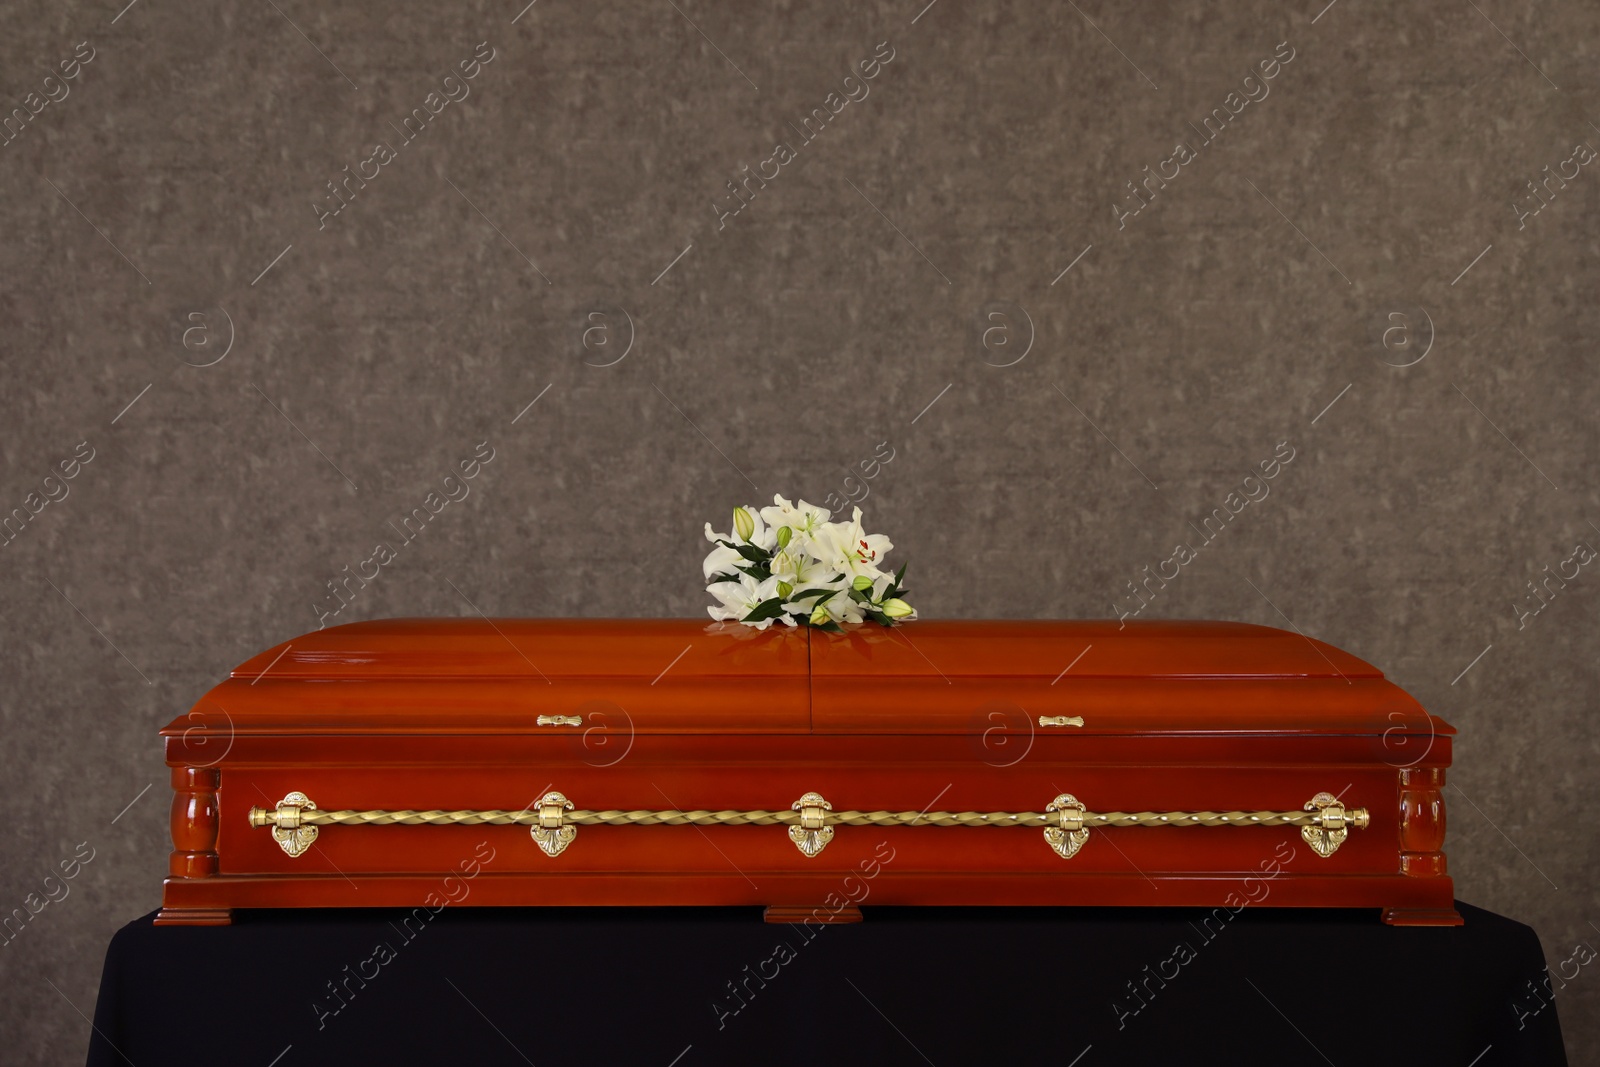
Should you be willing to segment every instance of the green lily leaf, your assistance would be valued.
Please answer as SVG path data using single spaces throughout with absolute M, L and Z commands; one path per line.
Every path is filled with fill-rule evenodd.
M 762 602 L 755 607 L 742 621 L 747 622 L 757 622 L 778 617 L 784 614 L 783 607 L 783 598 L 775 597 Z
M 772 554 L 751 544 L 737 544 L 727 541 L 719 540 L 717 544 L 730 548 L 737 552 L 745 559 L 754 563 L 764 564 L 770 561 Z

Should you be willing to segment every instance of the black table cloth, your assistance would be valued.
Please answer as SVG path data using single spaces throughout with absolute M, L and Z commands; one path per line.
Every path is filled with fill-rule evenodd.
M 1466 924 L 1457 928 L 1389 928 L 1371 911 L 1144 909 L 871 908 L 864 923 L 820 928 L 763 924 L 758 909 L 483 909 L 242 912 L 231 927 L 154 927 L 148 915 L 118 932 L 107 953 L 88 1059 L 90 1065 L 195 1063 L 287 1067 L 315 1064 L 641 1064 L 680 1067 L 714 1064 L 1043 1064 L 1088 1067 L 1110 1064 L 1439 1065 L 1458 1067 L 1565 1064 L 1555 1006 L 1544 990 L 1544 956 L 1530 927 L 1460 904 Z

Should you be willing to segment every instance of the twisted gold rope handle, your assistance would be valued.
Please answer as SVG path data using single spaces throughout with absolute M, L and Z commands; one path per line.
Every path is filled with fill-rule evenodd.
M 428 810 L 304 810 L 290 820 L 280 820 L 278 811 L 252 807 L 249 817 L 252 827 L 302 825 L 540 825 L 540 813 L 533 808 L 514 812 L 500 809 Z M 565 812 L 563 822 L 574 825 L 796 825 L 802 820 L 798 811 L 734 810 L 581 809 Z M 1163 826 L 1322 826 L 1322 811 L 1220 811 L 1083 812 L 1083 824 L 1107 827 Z M 822 814 L 827 825 L 866 826 L 1009 826 L 1039 828 L 1059 824 L 1058 812 L 937 812 L 847 810 Z M 1342 816 L 1355 827 L 1364 828 L 1370 819 L 1366 809 L 1350 809 Z
M 515 812 L 499 809 L 425 810 L 319 810 L 305 794 L 291 791 L 273 810 L 250 808 L 250 826 L 270 828 L 273 837 L 290 857 L 302 855 L 316 840 L 319 827 L 330 825 L 529 825 L 535 843 L 551 858 L 562 853 L 584 825 L 788 825 L 788 837 L 808 859 L 818 855 L 833 838 L 835 826 L 1000 826 L 1043 828 L 1045 840 L 1057 854 L 1070 860 L 1087 842 L 1091 827 L 1186 826 L 1298 826 L 1307 842 L 1324 858 L 1333 855 L 1352 827 L 1363 828 L 1370 824 L 1367 809 L 1346 810 L 1334 795 L 1320 792 L 1299 811 L 1089 812 L 1071 794 L 1059 794 L 1044 812 L 989 812 L 835 811 L 819 793 L 806 793 L 788 811 L 640 809 L 579 810 L 560 792 L 549 792 L 534 806 Z

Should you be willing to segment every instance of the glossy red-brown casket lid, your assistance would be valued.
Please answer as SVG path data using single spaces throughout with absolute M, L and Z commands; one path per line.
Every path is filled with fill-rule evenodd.
M 809 731 L 808 635 L 789 628 L 758 631 L 745 626 L 686 620 L 411 618 L 354 623 L 309 633 L 252 657 L 204 697 L 189 717 L 167 728 L 217 727 L 226 712 L 226 729 L 239 733 L 550 733 L 537 716 L 583 716 L 584 723 L 627 732 L 802 733 Z
M 1073 733 L 1317 733 L 1451 732 L 1370 664 L 1322 642 L 1274 628 L 1223 622 L 1007 621 L 918 621 L 888 630 L 868 624 L 837 635 L 776 626 L 767 630 L 690 620 L 593 620 L 445 618 L 385 620 L 344 625 L 303 635 L 249 659 L 164 732 L 263 734 L 545 733 L 539 715 L 575 715 L 644 733 L 982 733 L 1004 718 L 1008 727 L 1041 716 L 1081 715 L 1086 725 Z
M 1287 631 L 1241 623 L 1194 621 L 958 621 L 920 621 L 892 629 L 861 627 L 844 634 L 814 633 L 811 642 L 813 730 L 820 733 L 979 733 L 1000 725 L 1012 730 L 1041 716 L 1078 716 L 1086 721 L 1072 733 L 1205 733 L 1218 732 L 1325 733 L 1444 732 L 1450 729 L 1437 719 L 1437 730 L 1415 700 L 1364 661 L 1330 645 Z

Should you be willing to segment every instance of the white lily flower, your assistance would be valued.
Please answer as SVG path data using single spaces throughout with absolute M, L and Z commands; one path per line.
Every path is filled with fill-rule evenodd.
M 885 574 L 878 564 L 894 546 L 886 536 L 865 534 L 861 526 L 861 509 L 856 506 L 850 523 L 826 523 L 819 529 L 815 544 L 818 556 L 829 566 L 853 577 L 860 575 L 876 580 Z
M 720 603 L 708 606 L 707 611 L 714 620 L 743 621 L 748 614 L 762 603 L 778 595 L 776 577 L 760 581 L 741 573 L 736 580 L 714 583 L 706 588 Z M 759 629 L 767 629 L 776 619 L 766 619 L 747 624 Z M 794 624 L 785 617 L 785 621 Z
M 746 563 L 740 553 L 719 545 L 712 549 L 703 562 L 703 577 L 709 581 L 714 575 L 735 573 L 738 567 Z
M 832 584 L 843 576 L 829 567 L 805 549 L 798 547 L 798 542 L 792 539 L 788 547 L 777 552 L 769 563 L 770 573 L 799 589 Z
M 797 536 L 809 541 L 831 516 L 831 512 L 802 500 L 795 504 L 779 495 L 774 495 L 774 506 L 763 507 L 759 513 L 764 521 L 772 527 L 788 526 Z
M 809 598 L 806 604 L 815 604 L 811 611 L 810 619 L 811 625 L 824 625 L 829 621 L 841 624 L 852 624 L 864 622 L 864 617 L 860 604 L 841 593 L 830 598 L 820 604 L 815 603 L 816 598 Z
M 737 567 L 745 562 L 738 552 L 717 542 L 731 540 L 728 536 L 714 532 L 709 523 L 705 523 L 705 536 L 714 546 L 703 562 L 704 577 L 708 580 L 715 575 L 735 573 Z

